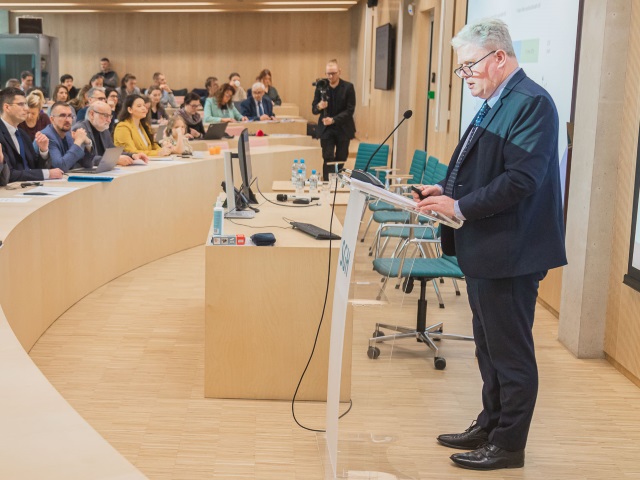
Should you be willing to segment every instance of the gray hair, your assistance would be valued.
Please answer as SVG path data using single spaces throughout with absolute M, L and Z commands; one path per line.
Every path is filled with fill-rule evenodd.
M 108 104 L 104 102 L 93 102 L 93 103 L 87 106 L 87 115 L 91 112 L 97 112 L 97 108 L 99 103 L 101 103 L 108 106 Z
M 104 93 L 107 90 L 103 87 L 92 87 L 92 88 L 88 90 L 87 94 L 88 98 L 92 98 L 95 92 L 100 91 Z
M 512 40 L 507 25 L 503 21 L 496 18 L 485 18 L 474 23 L 465 25 L 451 41 L 454 50 L 458 50 L 462 46 L 470 44 L 485 48 L 488 50 L 503 50 L 508 56 L 515 57 Z
M 252 92 L 256 90 L 257 89 L 261 89 L 265 91 L 266 91 L 266 89 L 265 85 L 261 82 L 256 82 L 252 85 L 251 90 Z

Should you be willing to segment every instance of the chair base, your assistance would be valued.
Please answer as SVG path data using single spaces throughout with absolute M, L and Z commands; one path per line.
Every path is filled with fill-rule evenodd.
M 443 333 L 443 323 L 439 323 L 429 326 L 423 332 L 418 330 L 405 327 L 381 323 L 376 323 L 376 327 L 372 337 L 369 341 L 369 345 L 367 355 L 372 359 L 377 359 L 380 354 L 380 349 L 374 345 L 379 342 L 404 338 L 416 338 L 416 341 L 424 343 L 427 347 L 434 352 L 434 365 L 437 370 L 443 370 L 446 366 L 446 361 L 443 357 L 439 355 L 439 349 L 435 342 L 443 339 L 473 341 L 473 337 L 454 334 L 447 334 Z M 401 332 L 397 334 L 385 335 L 380 329 L 386 329 Z

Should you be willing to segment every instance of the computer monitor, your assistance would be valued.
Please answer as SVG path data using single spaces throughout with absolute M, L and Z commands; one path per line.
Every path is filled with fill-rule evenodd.
M 250 187 L 253 180 L 252 175 L 252 169 L 249 142 L 249 136 L 248 129 L 244 129 L 241 133 L 238 139 L 238 157 L 242 183 L 241 190 L 245 197 L 253 204 L 257 204 L 258 202 Z

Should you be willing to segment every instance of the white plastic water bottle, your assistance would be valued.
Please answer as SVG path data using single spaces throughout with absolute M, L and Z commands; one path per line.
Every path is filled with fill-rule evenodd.
M 297 179 L 295 183 L 295 190 L 297 195 L 301 195 L 304 193 L 305 181 L 303 170 L 301 169 L 302 168 L 298 169 Z
M 303 178 L 306 182 L 307 176 L 307 167 L 304 159 L 300 159 L 300 167 L 298 168 L 302 169 L 303 177 Z
M 310 196 L 314 196 L 318 194 L 318 177 L 316 173 L 316 172 L 315 168 L 312 172 L 311 176 L 309 178 L 309 190 Z
M 297 180 L 297 176 L 299 167 L 298 165 L 298 161 L 299 160 L 295 159 L 292 166 L 291 171 L 291 180 L 295 187 L 295 184 Z

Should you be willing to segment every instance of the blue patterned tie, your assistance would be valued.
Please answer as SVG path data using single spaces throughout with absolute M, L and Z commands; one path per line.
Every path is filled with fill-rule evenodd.
M 468 152 L 469 146 L 479 126 L 490 109 L 486 100 L 482 105 L 474 120 L 472 128 L 459 155 L 455 165 L 450 174 L 445 185 L 444 193 L 446 196 L 453 197 L 453 191 L 458 172 L 461 165 Z
M 258 102 L 259 110 L 259 115 L 260 117 L 264 114 L 263 109 L 262 102 L 260 102 L 262 101 Z
M 24 143 L 19 131 L 16 131 L 15 133 L 20 149 L 20 155 L 22 159 L 24 170 L 29 170 L 29 167 L 27 162 L 25 148 Z

